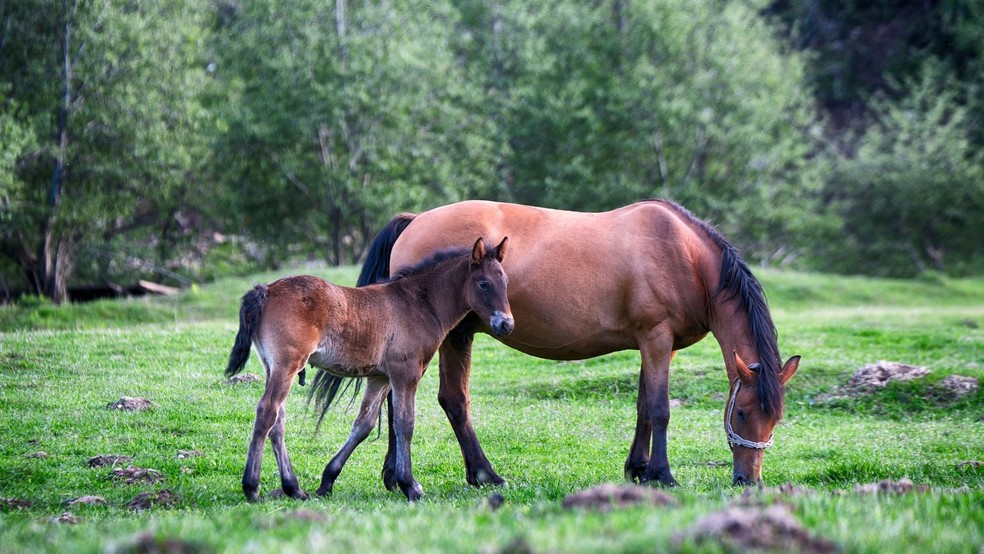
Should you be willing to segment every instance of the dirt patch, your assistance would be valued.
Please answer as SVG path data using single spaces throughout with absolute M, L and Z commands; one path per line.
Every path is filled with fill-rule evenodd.
M 20 510 L 29 508 L 33 505 L 30 501 L 22 499 L 0 497 L 0 509 L 7 510 Z
M 706 515 L 698 520 L 685 534 L 699 543 L 716 542 L 721 544 L 726 548 L 738 551 L 757 550 L 787 552 L 830 553 L 838 550 L 835 544 L 827 540 L 814 536 L 806 530 L 784 505 L 773 505 L 763 508 L 744 508 L 732 507 Z M 678 543 L 683 537 L 678 537 Z
M 920 366 L 915 366 L 889 361 L 879 361 L 873 364 L 867 365 L 857 370 L 848 382 L 845 388 L 849 391 L 869 391 L 885 387 L 890 381 L 905 381 L 920 378 L 930 373 L 930 369 Z
M 77 524 L 81 522 L 81 518 L 78 517 L 68 512 L 65 512 L 57 516 L 53 516 L 48 519 L 48 523 L 61 524 Z
M 499 509 L 505 502 L 505 498 L 503 494 L 499 492 L 494 492 L 481 502 L 481 506 L 486 508 L 491 511 L 495 511 Z
M 40 459 L 44 459 L 48 457 L 50 455 L 49 454 L 43 451 L 37 451 L 39 452 L 29 453 L 25 455 L 28 458 Z
M 200 545 L 179 539 L 159 537 L 157 537 L 148 531 L 139 535 L 131 542 L 127 544 L 121 545 L 111 551 L 117 554 L 195 554 L 208 552 L 208 549 Z
M 107 408 L 110 409 L 128 411 L 146 411 L 156 406 L 156 404 L 146 398 L 138 397 L 133 397 L 123 396 L 118 400 L 107 404 Z
M 133 462 L 133 458 L 128 456 L 110 455 L 100 455 L 88 459 L 87 464 L 90 468 L 101 467 L 127 463 Z
M 945 393 L 954 398 L 959 398 L 977 391 L 979 387 L 979 383 L 977 378 L 953 374 L 946 377 L 939 383 L 939 386 Z
M 154 484 L 163 481 L 164 477 L 159 471 L 153 469 L 136 467 L 131 465 L 125 468 L 116 468 L 110 473 L 110 477 L 115 480 L 124 482 L 126 484 L 132 484 L 143 483 Z
M 257 375 L 249 373 L 245 373 L 243 374 L 235 375 L 227 380 L 227 384 L 237 384 L 259 382 L 261 378 Z
M 325 514 L 309 509 L 300 509 L 292 511 L 283 514 L 286 519 L 310 522 L 324 522 L 328 520 L 327 516 Z
M 964 461 L 957 464 L 957 469 L 979 468 L 984 466 L 984 462 L 979 461 L 975 460 L 970 460 L 968 461 Z
M 178 450 L 177 455 L 177 459 L 186 459 L 196 457 L 200 457 L 205 456 L 203 452 L 199 450 Z
M 103 497 L 94 495 L 86 495 L 67 501 L 66 504 L 68 506 L 73 506 L 81 504 L 84 505 L 105 505 L 106 501 Z
M 784 484 L 776 487 L 746 487 L 743 492 L 733 500 L 733 504 L 740 506 L 763 506 L 772 504 L 774 499 L 778 497 L 785 497 L 802 496 L 815 494 L 816 490 L 798 485 L 788 482 Z
M 664 506 L 677 504 L 675 498 L 661 491 L 643 486 L 603 484 L 568 496 L 563 501 L 564 508 L 569 509 L 580 508 L 607 511 L 612 509 L 640 505 Z
M 147 510 L 153 507 L 170 507 L 176 504 L 178 500 L 177 495 L 166 489 L 162 489 L 155 492 L 147 492 L 139 494 L 127 505 L 127 508 L 137 511 Z
M 855 486 L 853 491 L 857 494 L 876 494 L 899 495 L 914 493 L 925 493 L 929 491 L 929 485 L 915 485 L 910 479 L 904 478 L 897 481 L 889 480 L 884 480 L 877 483 L 861 484 Z

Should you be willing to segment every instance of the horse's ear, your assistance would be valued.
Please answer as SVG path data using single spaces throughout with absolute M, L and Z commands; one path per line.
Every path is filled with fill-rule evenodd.
M 483 238 L 480 237 L 475 243 L 473 247 L 472 256 L 472 263 L 479 263 L 485 258 L 486 252 L 485 246 Z
M 797 355 L 790 358 L 784 365 L 779 375 L 780 384 L 785 385 L 797 370 L 801 357 Z
M 505 253 L 507 249 L 508 245 L 508 237 L 504 237 L 500 243 L 496 248 L 495 254 L 495 258 L 501 263 L 503 261 Z
M 749 368 L 736 352 L 734 351 L 736 372 L 738 377 L 744 385 L 750 385 L 754 377 L 753 371 Z

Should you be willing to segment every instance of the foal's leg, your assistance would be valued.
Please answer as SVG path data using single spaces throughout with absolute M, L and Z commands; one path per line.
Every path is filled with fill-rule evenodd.
M 277 420 L 270 432 L 270 439 L 274 454 L 280 474 L 283 493 L 290 497 L 302 500 L 307 500 L 307 494 L 300 488 L 289 457 L 284 441 L 286 417 L 286 411 L 285 407 L 282 403 L 278 413 Z
M 251 440 L 248 448 L 247 457 L 242 484 L 243 490 L 247 500 L 254 502 L 259 500 L 259 481 L 264 441 L 278 422 L 283 405 L 290 390 L 294 373 L 275 364 L 272 372 L 268 367 L 266 387 L 256 408 L 256 416 Z M 285 460 L 288 460 L 283 442 L 282 423 L 281 429 L 272 435 L 276 455 L 279 464 L 281 456 L 277 455 L 278 441 Z M 284 467 L 280 465 L 282 482 L 285 480 Z M 291 469 L 290 475 L 294 475 Z M 296 486 L 296 476 L 294 480 Z
M 393 389 L 393 428 L 395 436 L 395 456 L 394 477 L 397 484 L 408 499 L 412 502 L 420 499 L 423 494 L 422 486 L 412 476 L 411 451 L 411 444 L 414 426 L 415 395 L 421 374 L 420 368 L 406 368 L 405 371 L 392 371 L 390 377 Z
M 386 377 L 368 377 L 368 382 L 361 405 L 350 435 L 339 451 L 326 466 L 323 474 L 321 483 L 316 493 L 321 496 L 326 496 L 332 492 L 333 485 L 344 465 L 356 447 L 368 437 L 378 417 L 382 401 L 391 387 Z
M 657 328 L 647 333 L 640 342 L 643 366 L 641 379 L 645 381 L 646 403 L 646 414 L 652 429 L 652 446 L 649 462 L 639 480 L 642 484 L 656 481 L 663 486 L 673 486 L 678 485 L 671 473 L 667 452 L 666 433 L 670 417 L 668 382 L 670 363 L 673 356 L 672 345 L 672 332 Z

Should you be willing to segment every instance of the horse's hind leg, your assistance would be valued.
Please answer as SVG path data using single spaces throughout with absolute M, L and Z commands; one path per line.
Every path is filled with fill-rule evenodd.
M 322 497 L 332 493 L 333 485 L 344 465 L 356 447 L 368 437 L 379 415 L 382 402 L 390 388 L 388 379 L 384 377 L 369 377 L 366 389 L 359 413 L 354 423 L 350 435 L 339 451 L 326 466 L 323 474 L 321 483 L 316 493 Z
M 290 497 L 302 500 L 307 500 L 307 494 L 300 488 L 295 474 L 284 442 L 286 415 L 286 410 L 282 402 L 279 410 L 277 420 L 270 432 L 270 439 L 274 454 L 280 474 L 283 493 Z
M 390 377 L 393 389 L 393 428 L 395 436 L 395 456 L 394 477 L 397 484 L 408 500 L 412 502 L 420 499 L 423 494 L 422 486 L 413 478 L 410 450 L 414 426 L 415 393 L 422 373 L 419 368 L 409 369 L 393 372 Z

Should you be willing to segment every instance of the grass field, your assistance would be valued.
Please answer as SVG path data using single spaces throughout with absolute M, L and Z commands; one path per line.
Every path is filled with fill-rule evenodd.
M 240 488 L 245 449 L 262 383 L 226 384 L 222 374 L 237 326 L 237 299 L 253 282 L 269 280 L 273 274 L 223 281 L 170 298 L 109 301 L 59 308 L 36 302 L 0 310 L 0 552 L 135 552 L 162 551 L 241 552 L 381 551 L 404 552 L 634 552 L 743 550 L 742 544 L 698 539 L 695 530 L 702 518 L 733 506 L 750 512 L 762 505 L 782 505 L 811 535 L 847 552 L 984 552 L 984 391 L 953 399 L 940 385 L 947 375 L 984 376 L 984 280 L 887 281 L 764 271 L 760 274 L 770 298 L 784 356 L 802 354 L 803 362 L 787 390 L 787 415 L 767 453 L 763 475 L 769 488 L 792 482 L 795 492 L 754 491 L 750 499 L 730 484 L 731 460 L 721 420 L 728 385 L 717 344 L 710 338 L 678 355 L 671 378 L 671 397 L 683 402 L 673 412 L 669 436 L 670 460 L 680 487 L 669 490 L 677 505 L 601 511 L 563 509 L 564 496 L 606 482 L 619 482 L 634 426 L 638 352 L 626 352 L 582 362 L 557 363 L 528 358 L 482 336 L 476 341 L 471 402 L 477 431 L 496 470 L 508 480 L 501 509 L 491 510 L 486 499 L 497 490 L 467 487 L 456 441 L 436 398 L 437 365 L 426 375 L 419 395 L 413 449 L 414 473 L 425 489 L 425 500 L 410 506 L 401 494 L 386 492 L 379 478 L 386 438 L 366 441 L 351 458 L 329 498 L 301 502 L 274 498 L 252 506 L 245 503 Z M 355 410 L 333 409 L 316 435 L 314 419 L 305 406 L 305 388 L 295 387 L 288 402 L 287 444 L 302 486 L 312 493 L 327 462 L 347 436 Z M 881 359 L 929 367 L 930 375 L 857 398 L 824 399 L 860 367 Z M 130 455 L 133 465 L 158 471 L 163 482 L 128 484 L 109 478 L 114 466 L 90 468 L 86 461 L 97 455 Z M 927 489 L 906 494 L 860 494 L 855 486 L 905 478 Z M 135 511 L 126 506 L 139 494 L 163 489 L 174 494 L 174 504 Z M 148 412 L 125 412 L 105 407 L 122 396 L 145 397 L 156 403 Z M 261 494 L 280 486 L 269 447 L 264 462 Z M 356 269 L 310 270 L 340 283 L 354 282 Z M 106 504 L 67 506 L 65 502 L 86 495 L 101 495 Z M 245 371 L 262 374 L 254 355 Z M 77 524 L 52 521 L 68 512 Z

